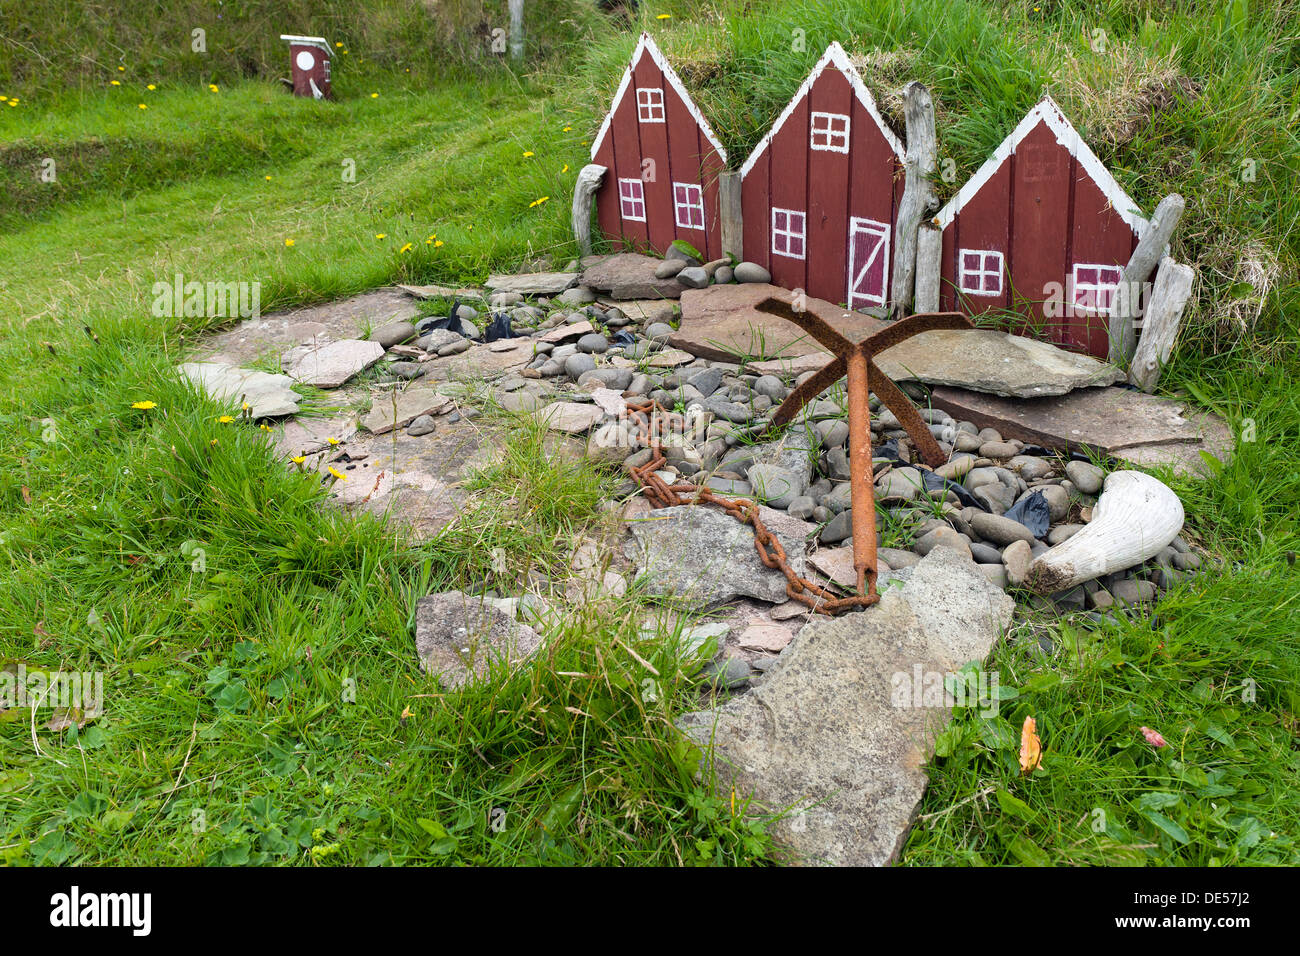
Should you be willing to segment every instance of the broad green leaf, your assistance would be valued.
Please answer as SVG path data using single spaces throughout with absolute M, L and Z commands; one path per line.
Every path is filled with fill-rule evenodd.
M 1179 843 L 1185 845 L 1190 843 L 1190 838 L 1185 830 L 1177 823 L 1155 810 L 1143 810 L 1142 815 L 1157 827 Z

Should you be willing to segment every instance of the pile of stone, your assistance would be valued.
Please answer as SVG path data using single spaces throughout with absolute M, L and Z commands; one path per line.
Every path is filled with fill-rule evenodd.
M 732 259 L 728 257 L 703 262 L 674 245 L 669 248 L 661 265 L 656 268 L 654 276 L 661 279 L 675 279 L 681 285 L 691 289 L 701 289 L 713 284 L 723 285 L 734 282 L 741 283 L 770 283 L 771 275 L 769 271 L 756 263 L 745 261 L 732 265 Z

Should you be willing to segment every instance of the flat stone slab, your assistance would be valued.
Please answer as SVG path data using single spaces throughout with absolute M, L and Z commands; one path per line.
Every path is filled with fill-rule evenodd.
M 390 288 L 372 291 L 340 300 L 268 314 L 242 321 L 228 329 L 205 337 L 197 355 L 201 358 L 233 365 L 242 365 L 269 355 L 279 356 L 295 346 L 324 344 L 331 341 L 360 338 L 367 329 L 375 329 L 397 320 L 410 320 L 418 316 L 418 308 L 409 296 L 397 289 Z
M 599 262 L 584 269 L 581 275 L 581 284 L 604 294 L 614 300 L 675 299 L 682 295 L 686 288 L 674 279 L 655 278 L 655 271 L 662 263 L 661 259 L 634 253 L 619 253 L 608 257 Z
M 1114 387 L 1081 389 L 1062 396 L 1031 399 L 1013 399 L 987 395 L 956 388 L 941 387 L 933 390 L 931 403 L 958 419 L 998 430 L 1002 436 L 1057 449 L 1102 454 L 1145 467 L 1167 465 L 1177 473 L 1206 473 L 1202 450 L 1225 462 L 1231 457 L 1234 445 L 1231 429 L 1219 417 L 1180 401 Z
M 632 320 L 645 325 L 657 322 L 671 322 L 675 312 L 675 304 L 672 300 L 659 298 L 624 300 L 614 300 L 608 297 L 598 297 L 597 303 L 605 307 L 616 307 Z
M 346 339 L 312 347 L 294 356 L 285 372 L 293 379 L 323 389 L 336 388 L 383 357 L 385 348 L 377 342 L 355 339 Z
M 251 413 L 254 418 L 278 417 L 296 414 L 299 410 L 300 395 L 292 389 L 293 381 L 289 376 L 270 373 L 213 362 L 182 363 L 178 369 L 183 376 L 206 392 L 214 400 L 239 408 L 242 401 L 251 405 Z
M 512 292 L 527 296 L 552 296 L 561 293 L 578 284 L 580 275 L 575 272 L 546 272 L 538 273 L 511 275 L 489 275 L 486 286 L 494 292 Z
M 594 332 L 595 328 L 590 321 L 581 321 L 575 323 L 558 325 L 538 337 L 539 341 L 551 343 L 560 343 L 571 339 L 575 339 Z
M 637 564 L 647 580 L 648 593 L 663 597 L 674 597 L 704 605 L 715 605 L 740 597 L 749 597 L 775 604 L 786 600 L 786 579 L 779 570 L 766 568 L 757 555 L 752 528 L 714 507 L 688 506 L 649 510 L 628 523 L 632 538 L 625 547 L 625 555 Z M 760 507 L 759 518 L 781 542 L 794 573 L 803 575 L 806 540 L 816 527 L 776 510 Z
M 517 338 L 476 345 L 458 354 L 434 358 L 425 363 L 428 370 L 427 374 L 438 380 L 474 378 L 493 379 L 507 372 L 525 367 L 533 358 L 535 353 L 535 341 L 530 338 Z
M 882 371 L 896 381 L 915 380 L 931 385 L 950 385 L 987 393 L 1012 397 L 1039 397 L 1065 394 L 1075 389 L 1114 384 L 1127 378 L 1118 368 L 1088 356 L 1063 350 L 1049 343 L 992 329 L 965 330 L 933 330 L 912 337 L 879 354 L 875 360 Z
M 392 390 L 374 393 L 370 412 L 362 419 L 361 424 L 371 433 L 377 435 L 386 433 L 395 428 L 403 428 L 419 416 L 438 414 L 448 409 L 454 403 L 451 398 L 436 391 L 433 387 L 417 385 L 396 392 Z
M 484 290 L 473 288 L 459 288 L 436 285 L 398 285 L 397 288 L 406 294 L 418 299 L 447 298 L 484 299 Z
M 586 433 L 592 426 L 601 421 L 605 414 L 602 408 L 594 404 L 571 402 L 557 402 L 538 409 L 534 414 L 537 419 L 545 424 L 548 429 L 573 434 Z
M 756 304 L 770 297 L 789 298 L 789 291 L 766 283 L 716 285 L 682 292 L 681 301 L 681 327 L 668 339 L 671 345 L 710 360 L 731 362 L 742 356 L 770 360 L 812 355 L 817 357 L 809 367 L 818 369 L 830 359 L 827 353 L 804 331 L 792 323 L 756 308 Z M 808 307 L 831 317 L 830 324 L 839 332 L 856 342 L 885 327 L 886 323 L 862 313 L 848 311 L 823 300 L 807 298 Z M 769 372 L 760 361 L 753 366 L 761 375 Z M 778 375 L 786 366 L 777 363 L 775 370 Z
M 767 829 L 794 863 L 849 866 L 884 865 L 896 860 L 928 781 L 924 765 L 932 755 L 934 738 L 951 720 L 950 700 L 914 695 L 917 668 L 926 682 L 939 681 L 972 660 L 984 660 L 1011 619 L 1015 602 L 977 571 L 973 561 L 941 547 L 917 564 L 906 584 L 885 592 L 875 607 L 808 623 L 786 648 L 758 687 L 718 708 L 684 715 L 678 726 L 701 746 L 712 748 L 719 793 L 752 793 L 758 814 L 794 809 Z
M 470 681 L 487 677 L 495 662 L 515 666 L 541 647 L 542 636 L 486 600 L 457 591 L 449 591 L 423 597 L 416 603 L 416 647 L 422 671 L 438 678 L 444 688 L 458 688 Z

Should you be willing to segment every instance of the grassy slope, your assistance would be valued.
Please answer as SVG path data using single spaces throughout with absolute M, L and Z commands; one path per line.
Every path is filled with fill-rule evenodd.
M 484 545 L 506 547 L 513 571 L 553 557 L 554 540 L 597 518 L 588 477 L 537 464 L 525 437 L 467 536 L 407 550 L 375 523 L 345 520 L 319 508 L 317 493 L 269 459 L 254 435 L 214 424 L 215 409 L 172 384 L 166 371 L 202 321 L 148 319 L 149 286 L 181 270 L 188 278 L 263 281 L 263 306 L 339 295 L 395 280 L 457 281 L 546 250 L 567 258 L 567 190 L 605 94 L 629 39 L 600 42 L 554 98 L 511 81 L 404 92 L 405 79 L 352 87 L 325 113 L 259 82 L 224 86 L 219 94 L 164 83 L 140 112 L 141 88 L 94 91 L 45 114 L 25 107 L 0 111 L 0 143 L 75 156 L 94 130 L 102 175 L 83 191 L 34 209 L 30 225 L 0 237 L 4 338 L 0 345 L 0 454 L 15 465 L 0 472 L 1 651 L 32 666 L 106 670 L 107 716 L 76 742 L 41 731 L 38 757 L 27 726 L 0 722 L 0 828 L 11 860 L 190 862 L 250 859 L 739 861 L 762 851 L 762 840 L 694 786 L 667 722 L 683 698 L 673 662 L 655 659 L 667 682 L 650 702 L 615 637 L 631 641 L 630 604 L 616 604 L 572 624 L 550 665 L 445 708 L 412 666 L 409 633 L 412 599 L 430 588 L 488 576 Z M 944 739 L 923 813 L 939 814 L 908 843 L 911 863 L 1295 861 L 1295 719 L 1297 583 L 1282 554 L 1296 546 L 1294 503 L 1300 496 L 1293 289 L 1282 290 L 1243 336 L 1225 318 L 1203 310 L 1166 381 L 1258 431 L 1217 482 L 1178 481 L 1193 533 L 1232 563 L 1163 603 L 1157 620 L 1097 633 L 1029 623 L 1017 637 L 1049 635 L 1062 650 L 1048 663 L 1018 639 L 989 664 L 1020 693 L 993 722 L 965 714 Z M 805 23 L 810 57 L 834 35 L 858 51 L 927 22 L 920 75 L 942 91 L 946 148 L 969 169 L 1038 94 L 1034 79 L 1010 79 L 1004 102 L 982 87 L 1029 38 L 1047 49 L 1078 33 L 1079 15 L 1045 3 L 1046 18 L 1031 19 L 1023 4 L 934 5 L 910 4 L 911 19 L 860 14 L 893 5 L 839 2 L 819 18 L 796 6 L 729 22 L 733 41 L 712 43 L 710 56 L 751 64 L 753 79 L 709 88 L 729 141 L 741 145 L 799 81 L 795 58 L 773 53 L 759 72 L 757 49 Z M 1272 54 L 1280 25 L 1260 16 L 1242 29 L 1252 69 L 1237 83 L 1205 40 L 1180 47 L 1188 74 L 1228 97 L 1165 111 L 1141 138 L 1102 154 L 1145 206 L 1170 187 L 1196 197 L 1178 256 L 1193 259 L 1210 214 L 1223 214 L 1232 243 L 1252 237 L 1293 270 L 1295 191 L 1271 186 L 1262 219 L 1223 175 L 1244 136 L 1271 145 L 1266 170 L 1295 162 L 1278 110 L 1296 97 L 1294 66 Z M 1035 714 L 1048 752 L 1045 773 L 1021 781 L 1008 731 Z M 1098 4 L 1114 37 L 1129 43 L 1143 32 L 1142 4 Z M 548 481 L 571 507 L 537 515 L 507 493 Z M 718 20 L 677 15 L 667 47 L 723 36 Z M 1223 123 L 1225 109 L 1250 94 L 1268 106 L 1245 129 Z M 1180 159 L 1181 179 L 1138 181 L 1150 155 Z M 188 539 L 205 543 L 212 573 L 196 577 L 179 548 Z M 1172 747 L 1151 753 L 1134 733 L 1140 723 L 1162 730 Z M 504 834 L 487 829 L 491 806 L 508 810 Z M 340 182 L 340 162 L 357 159 L 357 184 Z M 141 397 L 160 403 L 147 417 L 126 408 Z M 356 681 L 356 703 L 341 702 L 346 677 Z M 43 418 L 55 421 L 56 441 L 43 441 Z M 1241 700 L 1244 680 L 1255 681 L 1255 701 Z

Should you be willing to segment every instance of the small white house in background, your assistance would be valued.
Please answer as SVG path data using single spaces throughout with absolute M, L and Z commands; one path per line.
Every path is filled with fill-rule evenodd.
M 1021 323 L 1062 347 L 1106 359 L 1110 347 L 1108 315 L 1112 297 L 1127 262 L 1148 225 L 1139 208 L 1091 150 L 1051 98 L 1047 96 L 1031 110 L 977 172 L 939 212 L 934 221 L 942 230 L 940 308 L 976 315 L 992 312 L 1016 313 L 1024 319 L 1008 317 L 1013 324 Z
M 319 99 L 332 99 L 330 84 L 330 70 L 332 51 L 329 42 L 321 37 L 290 35 L 281 35 L 281 39 L 288 42 L 290 47 L 292 76 L 292 87 L 294 95 Z

